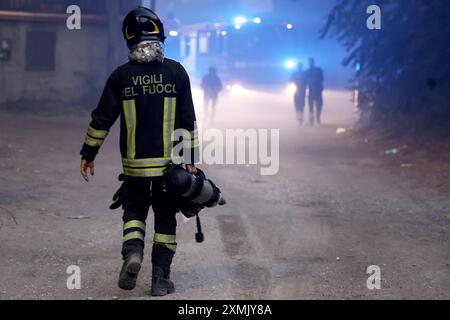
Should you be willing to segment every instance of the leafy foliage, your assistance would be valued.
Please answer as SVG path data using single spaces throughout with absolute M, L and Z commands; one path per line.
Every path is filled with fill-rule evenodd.
M 443 125 L 449 127 L 450 111 L 450 1 L 434 0 L 377 0 L 376 4 L 381 7 L 382 30 L 369 30 L 366 25 L 366 21 L 369 16 L 365 10 L 375 2 L 366 0 L 340 0 L 332 10 L 322 31 L 322 37 L 329 36 L 334 37 L 347 48 L 348 55 L 342 63 L 355 67 L 360 66 L 353 83 L 359 91 L 359 102 L 361 110 L 368 112 L 373 123 L 384 124 L 403 121 L 407 124 L 410 118 L 420 119 L 423 124 Z

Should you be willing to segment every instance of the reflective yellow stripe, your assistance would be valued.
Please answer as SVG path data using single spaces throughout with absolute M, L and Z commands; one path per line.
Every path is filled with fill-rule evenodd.
M 127 40 L 131 40 L 131 39 L 135 38 L 135 35 L 129 35 L 128 30 L 129 26 L 127 25 L 125 28 L 125 35 Z
M 172 135 L 174 132 L 175 125 L 176 105 L 176 97 L 170 97 L 168 98 L 164 98 L 164 108 L 163 131 L 164 156 L 165 157 L 170 157 L 172 152 L 173 146 Z
M 166 247 L 174 252 L 176 252 L 177 245 L 175 244 L 160 244 Z
M 148 168 L 167 167 L 171 162 L 175 163 L 179 163 L 183 159 L 180 157 L 173 157 L 173 158 L 161 161 L 148 161 L 134 162 L 122 161 L 123 166 L 126 167 L 130 167 L 131 169 Z
M 135 145 L 136 123 L 136 111 L 135 100 L 123 100 L 123 106 L 125 119 L 127 130 L 127 155 L 129 159 L 135 159 Z
M 124 174 L 128 176 L 137 177 L 159 177 L 164 175 L 164 171 L 171 162 L 176 163 L 181 163 L 183 162 L 181 157 L 175 157 L 173 158 L 159 158 L 137 159 L 122 159 Z
M 169 249 L 175 252 L 176 252 L 177 245 L 176 240 L 176 236 L 174 235 L 168 235 L 156 233 L 154 235 L 154 243 L 157 243 L 168 248 Z
M 156 233 L 154 235 L 154 242 L 170 244 L 176 244 L 176 235 L 168 235 Z
M 95 147 L 101 147 L 103 143 L 103 140 L 99 140 L 91 138 L 92 137 L 87 136 L 85 139 L 84 143 L 90 146 Z
M 164 172 L 165 168 L 152 168 L 146 169 L 148 168 L 143 169 L 135 168 L 130 168 L 124 167 L 124 174 L 128 176 L 137 177 L 158 177 L 164 175 Z
M 131 159 L 123 158 L 124 161 L 131 163 L 139 162 L 144 161 L 157 161 L 170 160 L 170 157 L 161 157 L 157 158 L 147 158 L 135 159 Z
M 95 129 L 91 126 L 89 126 L 87 132 L 90 136 L 94 138 L 105 139 L 108 134 L 108 131 L 104 130 L 99 130 Z
M 151 159 L 122 159 L 122 164 L 125 166 L 138 168 L 141 167 L 150 167 L 167 166 L 172 159 L 168 158 L 157 158 Z
M 138 239 L 144 241 L 144 236 L 141 232 L 137 231 L 126 234 L 123 238 L 123 242 L 125 242 L 134 239 Z
M 138 228 L 144 231 L 145 231 L 146 227 L 145 223 L 141 222 L 143 221 L 136 220 L 132 220 L 124 224 L 124 230 L 126 230 L 132 228 Z
M 102 142 L 106 141 L 102 138 L 94 138 L 87 134 L 86 137 L 86 139 L 93 141 L 104 143 Z
M 170 99 L 166 98 L 164 100 L 164 107 L 163 126 L 163 136 L 164 152 L 164 156 L 167 157 L 168 157 L 167 148 L 168 150 L 168 138 L 167 140 L 168 134 L 167 135 L 168 129 L 168 114 L 169 104 L 169 100 Z
M 172 156 L 173 142 L 173 135 L 175 130 L 176 112 L 176 98 L 172 98 L 172 103 L 171 116 L 170 135 L 170 146 L 171 150 L 170 151 L 169 156 Z

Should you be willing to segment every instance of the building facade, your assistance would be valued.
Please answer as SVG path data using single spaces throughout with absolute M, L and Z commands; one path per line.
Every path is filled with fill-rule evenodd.
M 126 48 L 121 37 L 121 21 L 125 13 L 140 3 L 140 1 L 74 0 L 2 0 L 0 4 L 0 108 L 36 110 L 50 106 L 54 109 L 64 110 L 64 107 L 77 107 L 91 109 L 96 102 L 107 77 L 117 65 L 126 61 Z M 81 10 L 81 29 L 69 30 L 66 23 L 69 16 L 66 9 L 71 5 L 78 5 Z

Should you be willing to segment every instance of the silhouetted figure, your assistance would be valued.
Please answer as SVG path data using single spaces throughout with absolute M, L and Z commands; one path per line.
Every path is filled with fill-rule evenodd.
M 294 101 L 298 120 L 301 126 L 303 124 L 304 114 L 305 101 L 306 97 L 307 75 L 303 69 L 303 65 L 299 62 L 297 71 L 292 75 L 291 80 L 296 86 L 296 91 L 294 97 Z
M 323 88 L 324 77 L 323 72 L 321 68 L 315 66 L 315 61 L 312 57 L 309 60 L 309 67 L 310 67 L 307 71 L 307 82 L 309 91 L 308 102 L 309 100 L 310 118 L 310 124 L 314 125 L 315 120 L 319 124 L 321 124 L 321 117 L 323 105 L 323 99 L 322 94 L 324 87 Z
M 216 72 L 216 68 L 210 66 L 208 74 L 204 76 L 202 81 L 201 86 L 204 91 L 204 103 L 205 117 L 207 117 L 210 103 L 212 108 L 211 118 L 214 119 L 215 113 L 215 109 L 217 102 L 219 92 L 223 89 L 222 83 Z

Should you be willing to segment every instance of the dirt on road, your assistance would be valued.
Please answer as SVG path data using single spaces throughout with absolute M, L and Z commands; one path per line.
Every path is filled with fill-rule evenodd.
M 450 220 L 449 171 L 446 163 L 435 163 L 431 166 L 425 161 L 415 161 L 413 156 L 402 158 L 402 145 L 389 145 L 377 151 L 350 132 L 354 116 L 347 92 L 327 92 L 323 126 L 319 127 L 298 126 L 289 95 L 245 92 L 240 96 L 227 95 L 222 98 L 215 121 L 204 120 L 203 110 L 197 110 L 203 129 L 216 128 L 223 132 L 227 128 L 280 129 L 279 173 L 272 176 L 262 176 L 257 165 L 218 165 L 202 167 L 222 189 L 228 201 L 227 206 L 203 212 L 206 241 L 202 244 L 195 244 L 195 223 L 178 217 L 178 246 L 172 277 L 177 287 L 177 293 L 163 299 L 450 299 Z M 121 291 L 116 285 L 121 263 L 121 213 L 108 210 L 112 195 L 119 185 L 116 178 L 121 171 L 117 125 L 112 131 L 96 160 L 96 175 L 86 184 L 79 175 L 79 151 L 89 119 L 88 115 L 48 117 L 1 112 L 0 143 L 0 269 L 0 299 L 151 299 L 146 294 L 150 280 L 150 231 L 147 241 L 145 263 L 136 289 L 131 292 Z M 67 268 L 73 264 L 81 269 L 81 290 L 67 289 Z M 368 266 L 377 266 L 381 272 L 381 289 L 368 290 Z M 338 128 L 346 128 L 347 132 L 336 134 Z M 398 153 L 384 152 L 399 147 Z

